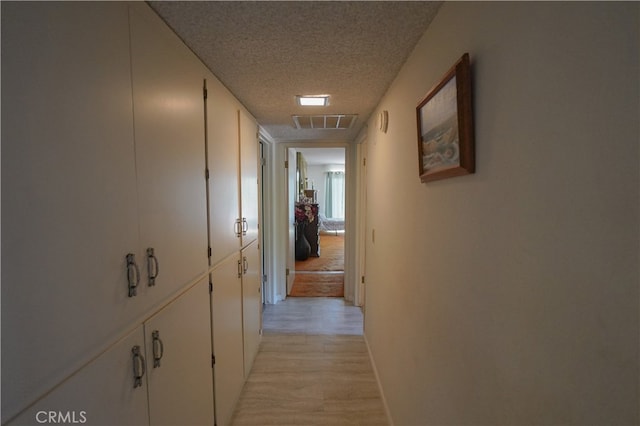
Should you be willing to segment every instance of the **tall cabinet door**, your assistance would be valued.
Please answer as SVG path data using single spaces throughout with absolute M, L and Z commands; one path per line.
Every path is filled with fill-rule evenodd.
M 241 225 L 238 221 L 239 217 L 239 185 L 238 181 L 239 165 L 238 161 L 239 151 L 238 143 L 237 102 L 227 90 L 212 74 L 207 80 L 207 164 L 209 172 L 209 215 L 210 237 L 212 253 L 210 261 L 211 265 L 215 265 L 239 250 Z
M 238 114 L 240 138 L 240 171 L 241 193 L 241 215 L 243 222 L 242 243 L 242 247 L 246 247 L 258 238 L 258 167 L 258 150 L 259 146 L 258 137 L 258 127 L 256 122 L 245 110 L 239 110 Z
M 148 424 L 147 391 L 146 376 L 149 361 L 144 358 L 144 340 L 143 329 L 140 325 L 132 332 L 56 388 L 50 393 L 10 422 L 9 424 L 18 426 L 56 423 L 102 425 L 129 425 L 136 426 Z M 55 421 L 49 421 L 49 411 L 55 414 Z
M 197 58 L 160 19 L 148 6 L 143 4 L 131 4 L 131 46 L 136 158 L 140 219 L 140 233 L 141 251 L 145 255 L 144 270 L 156 279 L 143 282 L 140 291 L 149 301 L 155 301 L 168 295 L 206 271 L 208 267 L 206 231 L 206 203 L 204 117 L 204 104 L 203 85 L 205 70 Z M 153 249 L 153 258 L 147 255 L 148 249 Z
M 258 241 L 254 241 L 251 245 L 242 250 L 243 269 L 242 286 L 242 303 L 243 325 L 244 353 L 244 368 L 245 378 L 247 378 L 251 370 L 253 363 L 258 351 L 260 341 L 262 324 L 261 272 L 260 263 L 260 253 Z
M 214 425 L 213 399 L 213 374 L 211 362 L 211 329 L 208 279 L 204 279 L 150 319 L 144 325 L 148 365 L 149 409 L 151 425 Z
M 119 2 L 2 2 L 2 178 L 2 410 L 3 422 L 74 371 L 129 323 L 136 314 L 139 302 L 128 298 L 125 254 L 138 250 L 138 235 L 127 6 Z
M 211 278 L 213 284 L 212 299 L 212 322 L 215 363 L 214 370 L 215 392 L 216 422 L 217 426 L 224 426 L 229 424 L 233 414 L 233 410 L 242 389 L 244 381 L 243 350 L 242 311 L 241 263 L 237 254 L 227 258 L 212 271 Z

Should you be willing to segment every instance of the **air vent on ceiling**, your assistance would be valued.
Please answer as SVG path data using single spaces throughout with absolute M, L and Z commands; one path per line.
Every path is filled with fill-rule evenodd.
M 294 122 L 295 128 L 300 129 L 350 129 L 354 124 L 357 118 L 357 114 L 331 114 L 327 115 L 296 115 L 292 116 Z

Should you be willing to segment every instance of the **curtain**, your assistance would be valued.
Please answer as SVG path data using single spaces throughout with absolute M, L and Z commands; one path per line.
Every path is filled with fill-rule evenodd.
M 327 172 L 325 194 L 325 214 L 327 218 L 345 219 L 345 176 L 344 172 Z

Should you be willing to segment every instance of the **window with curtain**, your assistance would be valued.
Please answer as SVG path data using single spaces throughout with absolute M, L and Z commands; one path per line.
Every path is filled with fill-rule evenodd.
M 344 219 L 345 215 L 345 173 L 339 171 L 337 172 L 327 172 L 325 192 L 325 214 L 327 218 L 335 218 Z

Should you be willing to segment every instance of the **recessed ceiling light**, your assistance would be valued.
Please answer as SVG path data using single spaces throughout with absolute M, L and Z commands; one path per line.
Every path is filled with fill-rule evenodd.
M 306 96 L 298 95 L 297 98 L 299 106 L 327 106 L 329 97 L 328 95 L 324 95 Z

